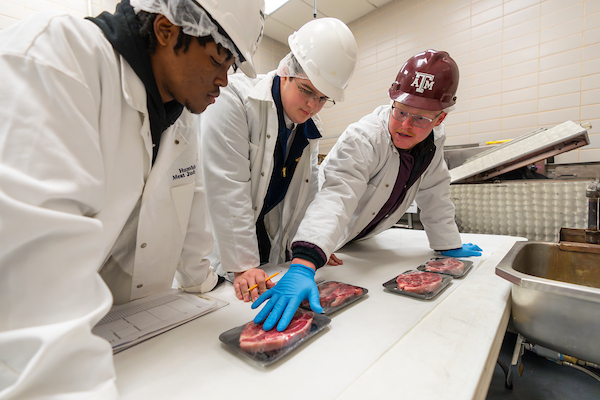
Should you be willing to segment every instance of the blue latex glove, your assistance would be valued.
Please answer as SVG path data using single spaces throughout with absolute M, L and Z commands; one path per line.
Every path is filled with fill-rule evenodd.
M 477 256 L 481 256 L 482 249 L 477 245 L 470 243 L 462 244 L 462 248 L 455 249 L 441 252 L 442 255 L 450 257 L 464 257 Z
M 267 318 L 263 325 L 263 330 L 267 331 L 273 328 L 278 320 L 277 329 L 280 332 L 286 329 L 302 301 L 308 299 L 312 310 L 317 313 L 322 313 L 322 307 L 320 306 L 318 289 L 314 280 L 315 270 L 301 264 L 292 264 L 289 270 L 277 283 L 274 287 L 264 293 L 252 304 L 251 308 L 255 309 L 266 300 L 271 299 L 255 317 L 254 322 L 258 324 Z

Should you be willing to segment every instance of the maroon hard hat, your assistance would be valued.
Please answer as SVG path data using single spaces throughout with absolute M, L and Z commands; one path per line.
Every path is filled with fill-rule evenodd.
M 390 99 L 412 107 L 434 111 L 439 111 L 456 104 L 456 95 L 459 79 L 459 70 L 456 63 L 447 52 L 429 49 L 412 57 L 403 65 L 389 91 Z

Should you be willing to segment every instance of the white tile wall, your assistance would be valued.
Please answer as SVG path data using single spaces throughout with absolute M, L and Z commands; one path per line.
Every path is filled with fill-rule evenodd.
M 376 106 L 389 103 L 387 91 L 401 65 L 415 53 L 431 48 L 448 51 L 458 63 L 461 76 L 456 111 L 446 118 L 448 144 L 462 144 L 516 137 L 540 126 L 552 126 L 570 119 L 576 122 L 590 121 L 594 127 L 589 131 L 591 142 L 589 146 L 556 157 L 557 162 L 577 162 L 600 161 L 600 0 L 395 0 L 350 24 L 359 46 L 359 61 L 357 69 L 346 93 L 346 101 L 321 112 L 326 134 L 320 148 L 326 153 L 347 126 L 373 110 Z M 63 10 L 78 15 L 87 15 L 88 0 L 0 0 L 0 30 L 8 27 L 33 12 L 44 10 Z M 255 57 L 258 73 L 265 73 L 277 67 L 279 60 L 290 50 L 286 45 L 265 37 Z M 93 15 L 105 10 L 113 11 L 118 0 L 91 0 Z
M 461 79 L 459 86 L 457 109 L 446 120 L 448 144 L 462 144 L 516 137 L 542 126 L 550 127 L 570 119 L 576 122 L 590 121 L 594 127 L 589 131 L 591 142 L 589 146 L 556 157 L 557 162 L 577 162 L 600 161 L 600 0 L 470 0 L 424 1 L 396 0 L 350 24 L 359 46 L 359 65 L 346 93 L 346 101 L 321 112 L 327 137 L 338 137 L 347 126 L 373 110 L 376 105 L 389 103 L 387 90 L 401 66 L 409 57 L 435 43 L 438 50 L 447 50 L 459 64 Z M 382 29 L 386 32 L 386 46 L 377 47 Z M 321 150 L 326 153 L 334 141 L 330 140 L 321 144 Z M 387 45 L 393 41 L 395 33 L 396 55 Z
M 288 54 L 290 50 L 288 46 L 281 43 L 268 37 L 263 37 L 260 45 L 254 57 L 255 66 L 257 70 L 257 73 L 263 74 L 268 72 L 277 68 L 280 60 Z
M 75 15 L 83 17 L 90 15 L 96 15 L 103 11 L 114 11 L 118 0 L 0 0 L 0 29 L 4 29 L 35 12 L 44 11 L 63 11 Z

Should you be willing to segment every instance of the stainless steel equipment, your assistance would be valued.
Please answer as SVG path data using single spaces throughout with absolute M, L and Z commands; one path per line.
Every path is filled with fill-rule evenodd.
M 534 241 L 545 241 L 558 242 L 558 234 L 561 227 L 586 228 L 588 206 L 585 194 L 591 180 L 585 181 L 570 180 L 566 181 L 542 180 L 521 180 L 498 183 L 472 184 L 454 184 L 450 186 L 450 197 L 455 205 L 456 222 L 460 232 L 507 235 L 524 237 Z
M 561 250 L 558 243 L 540 242 L 517 242 L 496 268 L 496 274 L 512 283 L 512 320 L 517 331 L 532 342 L 577 358 L 599 364 L 600 360 L 600 253 Z
M 598 244 L 600 241 L 600 228 L 598 208 L 598 204 L 600 196 L 600 182 L 594 182 L 589 185 L 586 191 L 586 196 L 588 199 L 589 204 L 588 213 L 588 227 L 585 233 L 585 239 L 587 243 L 594 244 Z
M 456 183 L 476 182 L 485 180 L 564 152 L 589 144 L 589 138 L 585 128 L 571 121 L 567 121 L 563 123 L 548 129 L 540 128 L 503 144 L 495 146 L 468 159 L 461 165 L 450 170 L 451 182 Z
M 591 165 L 587 170 L 568 171 L 570 178 L 579 178 L 570 180 L 530 179 L 496 181 L 502 174 L 510 172 L 527 165 L 542 163 L 544 159 L 589 144 L 589 138 L 586 130 L 590 124 L 578 125 L 571 120 L 547 129 L 540 128 L 505 143 L 491 146 L 485 149 L 480 146 L 450 149 L 448 159 L 452 184 L 450 188 L 451 198 L 456 208 L 456 221 L 460 232 L 499 234 L 522 236 L 534 241 L 557 241 L 560 227 L 568 226 L 585 229 L 585 216 L 588 207 L 585 201 L 585 189 L 592 179 L 585 179 L 592 169 Z M 555 176 L 566 173 L 562 167 L 552 171 Z
M 490 149 L 495 145 L 490 145 L 481 143 L 483 144 L 473 144 L 451 145 L 444 145 L 444 159 L 449 170 L 450 170 L 463 164 L 469 159 L 474 156 L 480 153 Z

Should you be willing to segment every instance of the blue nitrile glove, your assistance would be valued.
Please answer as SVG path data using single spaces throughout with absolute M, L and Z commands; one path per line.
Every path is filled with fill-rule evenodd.
M 291 264 L 288 272 L 279 280 L 275 286 L 264 293 L 252 304 L 251 308 L 255 309 L 266 300 L 271 299 L 256 316 L 254 322 L 258 324 L 267 318 L 263 325 L 263 330 L 267 331 L 273 328 L 278 320 L 277 329 L 280 332 L 286 329 L 302 301 L 308 299 L 312 310 L 317 313 L 322 313 L 322 308 L 319 301 L 319 292 L 314 280 L 315 272 L 313 269 L 301 264 Z
M 462 244 L 462 248 L 455 249 L 441 252 L 442 255 L 450 257 L 464 257 L 477 256 L 481 256 L 482 249 L 477 245 L 470 243 Z

